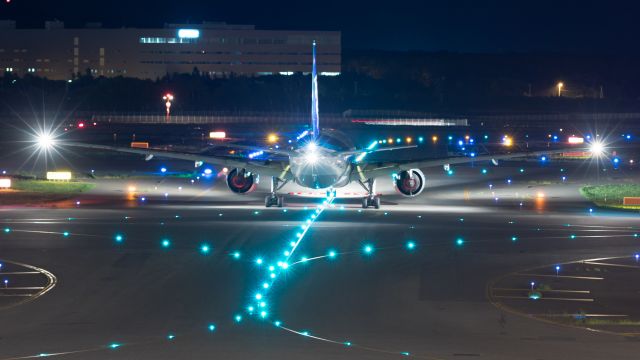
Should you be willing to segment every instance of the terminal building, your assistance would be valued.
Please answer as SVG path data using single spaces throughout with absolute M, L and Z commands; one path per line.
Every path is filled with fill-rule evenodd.
M 145 79 L 157 79 L 169 74 L 198 72 L 209 77 L 287 75 L 310 72 L 312 41 L 317 41 L 317 64 L 320 75 L 339 75 L 341 71 L 341 33 L 337 31 L 298 31 L 258 30 L 252 25 L 233 25 L 216 22 L 207 22 L 200 24 L 165 24 L 164 28 L 155 29 L 139 28 L 104 28 L 98 23 L 89 23 L 83 28 L 66 28 L 61 21 L 47 21 L 43 29 L 17 29 L 15 21 L 5 20 L 0 22 L 0 73 L 9 73 L 21 76 L 29 74 L 55 80 L 71 80 L 83 75 L 111 77 L 121 76 Z

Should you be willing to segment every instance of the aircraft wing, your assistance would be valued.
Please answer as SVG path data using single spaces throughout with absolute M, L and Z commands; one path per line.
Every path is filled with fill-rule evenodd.
M 140 155 L 190 161 L 196 162 L 197 161 L 230 168 L 243 168 L 251 172 L 266 176 L 274 176 L 284 180 L 293 178 L 291 174 L 288 170 L 288 162 L 264 160 L 241 159 L 219 156 L 204 155 L 195 153 L 176 152 L 153 149 L 131 148 L 83 143 L 67 142 L 63 145 L 68 146 L 99 150 L 103 150 Z
M 485 155 L 473 157 L 462 156 L 413 161 L 383 162 L 373 162 L 367 163 L 366 160 L 359 165 L 359 175 L 361 180 L 366 179 L 389 175 L 405 170 L 418 169 L 448 165 L 464 164 L 473 162 L 494 161 L 533 157 L 537 157 L 545 155 L 551 155 L 579 151 L 590 151 L 590 149 L 578 148 L 567 148 L 563 149 L 558 149 L 541 151 L 506 153 L 508 154 Z

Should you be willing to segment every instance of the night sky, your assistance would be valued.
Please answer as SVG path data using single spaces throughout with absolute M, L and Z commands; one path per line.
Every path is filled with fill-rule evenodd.
M 431 0 L 415 1 L 351 1 L 347 0 L 285 1 L 142 0 L 9 0 L 2 0 L 0 19 L 17 19 L 19 27 L 42 27 L 43 20 L 56 18 L 74 27 L 80 27 L 86 22 L 100 22 L 109 27 L 161 27 L 164 22 L 179 22 L 224 21 L 235 24 L 252 24 L 264 29 L 343 30 L 343 47 L 349 49 L 409 50 L 471 52 L 556 52 L 579 53 L 640 53 L 640 23 L 637 19 L 640 11 L 640 3 L 635 1 L 552 1 L 542 0 L 480 1 Z

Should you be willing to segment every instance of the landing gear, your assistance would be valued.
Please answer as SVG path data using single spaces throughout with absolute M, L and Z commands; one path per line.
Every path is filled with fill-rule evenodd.
M 379 209 L 380 207 L 380 198 L 377 196 L 370 197 L 368 196 L 362 199 L 362 208 L 375 207 L 373 208 Z
M 279 196 L 274 194 L 275 195 L 267 195 L 265 198 L 265 206 L 268 207 L 276 206 L 277 207 L 283 207 L 284 205 L 284 198 L 283 196 Z
M 376 183 L 375 179 L 368 179 L 365 181 L 359 181 L 360 185 L 367 191 L 367 196 L 362 199 L 362 208 L 375 207 L 373 208 L 380 209 L 380 198 L 375 193 L 375 187 Z
M 265 197 L 265 207 L 270 207 L 274 206 L 279 207 L 284 207 L 284 197 L 277 194 L 277 191 L 281 189 L 289 180 L 281 180 L 276 177 L 271 177 L 271 193 Z

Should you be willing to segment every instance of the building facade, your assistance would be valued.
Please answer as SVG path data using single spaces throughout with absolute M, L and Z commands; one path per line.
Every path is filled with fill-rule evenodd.
M 84 28 L 72 29 L 57 21 L 45 23 L 44 29 L 18 29 L 14 21 L 0 21 L 0 72 L 22 75 L 30 74 L 56 80 L 71 80 L 85 74 L 109 77 L 121 76 L 145 79 L 154 79 L 175 73 L 192 73 L 195 69 L 201 74 L 213 77 L 274 75 L 287 75 L 310 72 L 312 41 L 317 41 L 317 52 L 318 70 L 321 75 L 338 75 L 341 71 L 341 33 L 337 31 L 297 31 L 257 30 L 253 25 L 231 25 L 223 23 L 182 24 L 168 24 L 162 29 L 124 28 L 115 29 L 103 28 L 98 24 L 89 24 Z

